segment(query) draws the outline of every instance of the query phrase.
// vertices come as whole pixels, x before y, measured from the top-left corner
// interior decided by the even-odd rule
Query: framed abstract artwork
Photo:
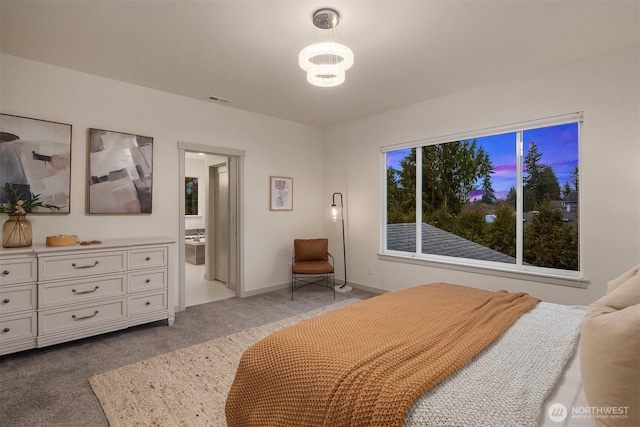
[[[152,178],[153,138],[137,135],[90,128],[89,132],[88,155],[88,186],[87,209],[89,214],[152,214]]]
[[[70,213],[70,196],[71,174],[70,175],[72,125],[61,123],[4,114],[0,114],[0,203],[7,203],[7,195],[4,190],[5,184],[12,184],[18,194],[33,193],[41,196],[43,203],[62,207],[59,211],[45,208],[35,208],[32,213],[59,213],[66,214]]]
[[[272,176],[270,178],[270,210],[275,211],[289,211],[293,209],[293,178]]]

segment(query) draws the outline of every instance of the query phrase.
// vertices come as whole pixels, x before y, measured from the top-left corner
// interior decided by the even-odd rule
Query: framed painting
[[[87,209],[89,214],[152,214],[152,176],[153,138],[150,137],[90,128],[89,132],[88,151],[88,186]]]
[[[4,114],[0,114],[0,203],[7,203],[7,195],[4,190],[5,184],[12,184],[19,194],[30,192],[41,196],[43,203],[61,207],[60,211],[44,208],[35,208],[31,213],[59,213],[66,214],[70,213],[70,196],[71,174],[70,175],[72,125],[61,123]]]
[[[293,209],[293,178],[272,176],[270,178],[270,210],[275,211],[289,211]]]

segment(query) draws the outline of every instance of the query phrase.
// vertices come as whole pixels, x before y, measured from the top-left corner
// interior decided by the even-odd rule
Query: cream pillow
[[[607,293],[611,292],[629,279],[633,277],[637,277],[640,269],[640,264],[635,267],[631,269],[612,281],[608,282],[607,287]]]
[[[590,305],[583,321],[580,345],[581,369],[584,391],[590,406],[602,411],[612,411],[606,408],[616,408],[616,416],[599,415],[595,420],[599,426],[616,427],[621,426],[640,427],[640,266],[637,266],[609,283],[607,294]]]

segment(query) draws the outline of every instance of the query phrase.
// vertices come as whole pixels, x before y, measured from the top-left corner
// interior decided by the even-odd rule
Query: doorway
[[[182,310],[189,306],[234,296],[241,297],[243,292],[241,271],[242,223],[242,171],[244,152],[240,150],[183,143],[177,143],[180,154],[180,174],[181,189],[189,185],[198,187],[197,197],[185,191],[181,191],[180,225],[180,241],[184,240],[185,244],[179,244],[179,270],[177,311]],[[193,246],[201,250],[199,257],[192,258]]]

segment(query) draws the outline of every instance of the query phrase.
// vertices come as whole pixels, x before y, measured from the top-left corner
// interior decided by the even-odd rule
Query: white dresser
[[[37,327],[37,259],[31,248],[0,251],[0,355],[36,347]]]
[[[173,324],[175,313],[172,295],[175,263],[175,241],[163,238],[109,240],[97,245],[52,247],[38,246],[17,250],[5,249],[0,252],[0,348],[0,355],[31,348],[41,347],[112,331],[154,321],[167,319],[169,326]]]

